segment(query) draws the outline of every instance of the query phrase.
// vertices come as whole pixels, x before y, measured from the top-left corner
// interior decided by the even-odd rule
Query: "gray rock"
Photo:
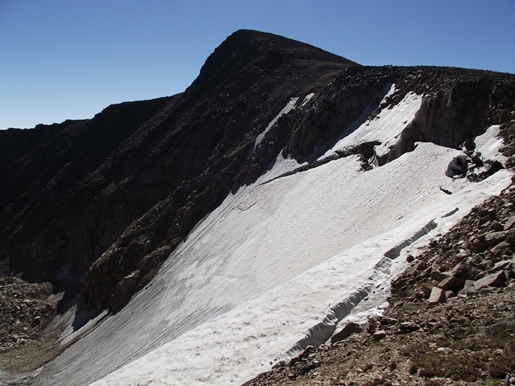
[[[429,303],[445,303],[446,300],[444,292],[441,288],[435,287],[433,287],[431,291],[431,293],[428,300]]]
[[[512,215],[506,222],[504,225],[504,230],[508,230],[512,228],[515,223],[515,215]]]
[[[507,234],[503,231],[500,232],[493,232],[487,233],[484,237],[485,242],[491,247],[496,245],[505,240]]]
[[[506,271],[508,272],[514,269],[514,264],[513,260],[504,260],[496,263],[495,264],[489,271],[489,273],[492,273],[500,271]]]
[[[460,294],[471,295],[476,293],[477,291],[475,285],[475,281],[473,280],[466,280],[463,288],[460,292]]]
[[[479,280],[475,281],[474,286],[476,290],[476,291],[480,291],[482,288],[487,287],[500,287],[504,286],[505,283],[507,278],[506,279],[506,275],[503,270],[502,272],[498,272],[487,275]]]

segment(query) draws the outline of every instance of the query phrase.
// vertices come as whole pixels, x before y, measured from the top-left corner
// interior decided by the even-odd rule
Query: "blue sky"
[[[110,104],[126,101],[155,98],[181,92],[194,80],[208,55],[233,31],[244,28],[270,32],[308,43],[365,65],[445,65],[515,73],[515,0],[436,0],[432,1],[400,0],[339,0],[256,0],[96,0],[80,1],[58,0],[0,0],[0,128],[16,127],[29,128],[41,123],[61,122],[66,119],[90,118]]]

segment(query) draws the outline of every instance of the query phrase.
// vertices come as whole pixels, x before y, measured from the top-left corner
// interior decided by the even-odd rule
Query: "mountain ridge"
[[[52,281],[55,291],[65,292],[58,311],[77,308],[74,329],[78,328],[101,311],[119,312],[135,294],[149,284],[163,262],[188,236],[191,230],[229,195],[257,181],[273,164],[279,155],[303,163],[313,164],[354,125],[371,121],[399,104],[411,93],[421,96],[421,106],[413,120],[405,122],[398,140],[379,156],[377,166],[390,162],[413,150],[418,142],[430,142],[453,149],[480,134],[490,125],[500,125],[504,129],[513,126],[515,99],[515,76],[485,71],[435,67],[377,67],[363,66],[314,47],[275,35],[242,29],[231,35],[208,57],[197,78],[185,92],[174,96],[109,106],[90,120],[66,121],[59,125],[39,126],[33,131],[8,130],[0,133],[0,174],[8,187],[0,195],[0,259],[7,274],[22,274],[26,280]],[[14,145],[22,136],[24,143]]]

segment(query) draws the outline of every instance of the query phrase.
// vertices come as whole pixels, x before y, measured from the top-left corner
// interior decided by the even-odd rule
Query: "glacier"
[[[266,173],[253,184],[242,186],[197,225],[187,238],[169,257],[152,282],[135,296],[125,308],[114,314],[103,313],[77,331],[70,326],[63,332],[62,343],[76,341],[57,358],[34,374],[36,384],[55,385],[82,384],[107,385],[215,385],[240,384],[298,354],[307,346],[323,344],[342,324],[382,311],[388,295],[389,282],[407,266],[406,254],[417,255],[430,240],[444,233],[475,206],[490,196],[498,194],[511,182],[512,172],[503,170],[478,183],[446,177],[445,171],[450,161],[463,152],[429,143],[417,143],[415,149],[384,165],[364,172],[357,155],[332,159],[316,167],[304,169],[294,160],[279,155]],[[420,109],[421,96],[410,93],[399,104],[372,117],[368,111],[343,131],[338,141],[322,155],[323,159],[346,147],[369,141],[378,141],[377,154],[385,154]],[[498,126],[491,126],[476,142],[479,151],[492,158],[502,159],[499,152]],[[298,99],[292,98],[280,114],[294,110]],[[279,117],[275,117],[258,139],[260,143]],[[442,193],[441,186],[453,194]],[[65,315],[59,323],[67,323]]]

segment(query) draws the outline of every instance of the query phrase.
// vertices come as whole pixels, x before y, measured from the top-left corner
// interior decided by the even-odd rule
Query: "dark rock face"
[[[161,264],[199,221],[219,204],[229,192],[254,181],[263,173],[279,153],[300,160],[314,161],[367,107],[378,112],[399,103],[409,92],[424,94],[422,107],[412,122],[407,122],[401,140],[379,164],[388,162],[413,149],[415,141],[430,141],[441,145],[454,147],[479,134],[491,124],[512,125],[510,112],[515,110],[515,76],[461,69],[425,67],[365,67],[311,46],[274,35],[250,31],[237,31],[221,44],[207,60],[195,82],[183,93],[170,97],[110,106],[90,120],[65,122],[59,125],[39,126],[32,130],[8,130],[0,133],[0,176],[6,188],[0,191],[0,259],[7,263],[9,272],[22,273],[25,279],[39,281],[49,280],[66,293],[62,306],[79,293],[78,310],[82,311],[120,308],[154,276]],[[298,97],[294,110],[277,119],[257,145],[256,139],[292,97]],[[385,105],[379,104],[391,83],[396,83],[396,91]],[[373,145],[359,150],[374,157]]]

